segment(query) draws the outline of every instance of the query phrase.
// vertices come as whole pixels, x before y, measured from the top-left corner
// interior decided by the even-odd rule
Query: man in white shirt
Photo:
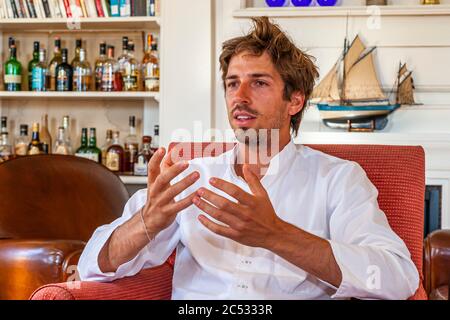
[[[225,41],[220,59],[230,122],[239,142],[234,149],[215,158],[208,157],[177,163],[162,148],[152,158],[149,165],[148,189],[137,192],[126,205],[122,217],[110,224],[97,229],[80,259],[79,268],[81,280],[109,281],[137,274],[140,270],[162,265],[176,248],[172,299],[326,299],[333,298],[406,299],[414,294],[419,284],[418,272],[403,241],[392,231],[384,214],[379,208],[377,201],[378,192],[357,163],[336,158],[292,142],[291,133],[297,134],[303,112],[317,76],[317,70],[310,57],[297,48],[278,27],[265,18],[254,19],[255,27],[248,35]]]

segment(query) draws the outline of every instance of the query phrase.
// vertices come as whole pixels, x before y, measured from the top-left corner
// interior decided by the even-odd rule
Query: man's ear
[[[299,91],[295,91],[297,92],[292,93],[290,101],[288,105],[288,114],[292,116],[293,116],[298,113],[303,109],[305,100],[305,96]]]

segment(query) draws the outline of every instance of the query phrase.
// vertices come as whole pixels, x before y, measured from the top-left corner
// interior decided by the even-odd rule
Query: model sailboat
[[[364,126],[365,123],[373,123],[373,130],[381,130],[387,125],[387,116],[396,110],[403,104],[414,104],[413,85],[412,72],[407,70],[406,65],[400,65],[396,86],[397,90],[397,96],[395,102],[391,103],[382,90],[375,68],[373,54],[376,47],[366,48],[358,35],[349,47],[347,39],[346,38],[343,53],[331,70],[313,91],[311,102],[317,105],[324,123],[333,128],[347,128],[353,124]]]

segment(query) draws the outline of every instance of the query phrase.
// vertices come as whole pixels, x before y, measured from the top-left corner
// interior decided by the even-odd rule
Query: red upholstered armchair
[[[419,147],[352,145],[315,145],[310,147],[341,158],[358,162],[365,170],[369,178],[379,190],[379,205],[386,214],[392,228],[405,242],[410,251],[421,278],[420,287],[411,299],[428,299],[423,284],[423,236],[425,181],[425,158],[423,149]],[[165,264],[157,268],[145,270],[136,276],[116,281],[112,283],[96,283],[90,282],[54,284],[45,286],[39,289],[32,295],[30,299],[171,299],[173,256]],[[171,148],[176,147],[176,151],[185,159],[201,157],[206,146],[208,155],[221,153],[225,150],[230,149],[233,144],[172,144]]]

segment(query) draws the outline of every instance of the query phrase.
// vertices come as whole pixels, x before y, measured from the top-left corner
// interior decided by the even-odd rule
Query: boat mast
[[[396,104],[399,104],[400,100],[399,98],[400,96],[400,77],[401,77],[400,73],[402,69],[402,63],[400,60],[399,67],[397,78],[397,89],[396,100]]]
[[[342,84],[341,103],[342,101],[345,105],[346,100],[346,60],[345,58],[348,52],[348,46],[349,44],[348,39],[349,19],[349,15],[347,12],[346,23],[346,35],[344,41],[344,47],[343,64],[344,62],[343,71],[343,80]]]

